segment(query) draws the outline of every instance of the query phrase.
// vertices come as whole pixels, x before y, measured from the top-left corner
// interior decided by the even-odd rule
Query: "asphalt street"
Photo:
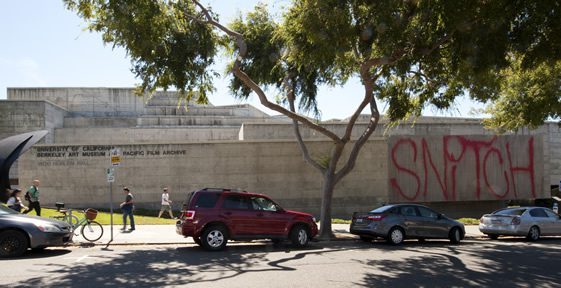
[[[175,229],[175,225],[137,225],[135,232],[125,231],[120,231],[118,226],[114,227],[112,245],[136,245],[151,244],[149,245],[160,244],[164,245],[171,244],[175,244],[194,243],[191,237],[186,238],[176,233]],[[333,224],[332,228],[335,235],[340,240],[356,239],[359,237],[349,233],[349,224]],[[466,225],[466,238],[470,239],[477,238],[481,238],[485,237],[478,229],[478,225]],[[95,242],[96,246],[106,244],[110,241],[110,225],[104,225],[104,233],[100,240]],[[79,235],[74,237],[74,245],[87,245],[92,244],[84,239]]]
[[[358,241],[315,242],[305,249],[293,249],[288,245],[275,246],[265,242],[237,243],[220,252],[206,252],[194,244],[172,245],[118,245],[105,250],[101,246],[84,247],[50,248],[44,251],[28,253],[22,258],[0,260],[2,268],[1,286],[16,287],[102,287],[106,286],[129,287],[172,287],[177,286],[200,287],[561,287],[561,238],[543,239],[536,243],[527,242],[521,238],[506,238],[497,240],[468,240],[459,245],[452,245],[447,241],[428,241],[423,243],[413,240],[399,246],[392,246],[381,242],[365,243]]]

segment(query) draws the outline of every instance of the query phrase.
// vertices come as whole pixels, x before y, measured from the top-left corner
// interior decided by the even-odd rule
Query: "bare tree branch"
[[[299,127],[298,121],[294,120],[292,122],[297,141],[299,145],[301,151],[303,155],[304,160],[317,169],[322,173],[327,169],[321,165],[315,160],[311,158],[307,147],[305,143],[302,138]],[[294,93],[294,89],[291,88],[289,83],[287,83],[286,77],[283,81],[285,86],[287,87],[287,99],[289,103],[290,110],[295,113],[295,103],[294,105],[295,98]]]
[[[380,114],[373,93],[373,84],[376,77],[372,78],[370,70],[375,66],[386,65],[391,65],[398,61],[405,53],[405,51],[397,51],[390,57],[383,57],[370,59],[362,63],[360,70],[361,79],[365,88],[365,96],[358,108],[349,120],[345,134],[342,138],[343,142],[347,142],[350,141],[350,137],[357,118],[366,105],[370,102],[371,117],[368,126],[354,144],[346,163],[340,170],[335,173],[335,183],[337,183],[353,169],[360,151],[363,146],[376,129],[380,118]],[[452,38],[453,32],[444,36],[429,49],[422,51],[423,56],[429,55]],[[423,75],[422,72],[418,71]]]
[[[364,145],[373,133],[377,127],[380,118],[380,114],[378,110],[376,102],[373,96],[370,104],[372,116],[371,117],[368,125],[362,135],[358,138],[353,147],[346,163],[335,175],[335,183],[337,183],[353,169],[359,154],[360,150]]]
[[[373,78],[372,79],[370,69],[376,65],[390,65],[399,60],[395,58],[389,58],[385,59],[379,58],[364,61],[361,66],[360,73],[363,85],[368,85],[372,86],[374,81],[376,77]],[[346,143],[350,140],[353,128],[359,116],[362,111],[371,101],[372,96],[371,93],[365,93],[365,96],[363,100],[350,118],[344,135],[341,140]],[[388,63],[386,64],[379,64],[381,63]]]
[[[335,173],[335,183],[337,183],[353,169],[359,154],[360,150],[375,130],[378,124],[380,117],[380,115],[375,98],[373,94],[374,88],[374,81],[377,76],[373,78],[371,75],[370,70],[376,62],[374,61],[365,61],[361,66],[361,77],[363,84],[365,87],[365,96],[359,107],[360,110],[357,110],[347,125],[347,131],[343,139],[345,140],[350,139],[350,134],[358,116],[358,114],[369,102],[371,115],[368,126],[355,143],[345,164],[340,170]],[[397,59],[393,60],[397,62]]]
[[[323,127],[298,114],[288,110],[280,105],[270,102],[264,92],[246,73],[241,70],[241,62],[247,53],[247,45],[244,40],[243,35],[228,28],[222,25],[212,18],[208,9],[203,6],[198,0],[192,0],[201,10],[207,19],[210,25],[214,26],[228,35],[235,38],[239,51],[231,71],[254,92],[257,94],[261,104],[270,109],[278,112],[296,121],[300,122],[310,128],[317,131],[331,139],[336,143],[340,143],[341,141],[340,137],[334,133]]]

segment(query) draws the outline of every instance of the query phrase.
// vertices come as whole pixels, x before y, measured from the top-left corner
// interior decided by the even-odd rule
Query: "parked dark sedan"
[[[46,218],[21,214],[0,204],[0,257],[12,257],[19,256],[26,252],[29,248],[37,250],[50,246],[55,246],[62,245],[71,240],[71,234],[70,225],[64,222]]]
[[[414,204],[397,204],[383,206],[369,212],[354,212],[349,231],[353,234],[358,235],[364,241],[371,241],[376,237],[380,237],[395,245],[402,243],[407,238],[425,239],[434,238],[450,239],[451,243],[458,244],[464,237],[465,233],[465,229],[462,223],[447,217],[425,206]]]

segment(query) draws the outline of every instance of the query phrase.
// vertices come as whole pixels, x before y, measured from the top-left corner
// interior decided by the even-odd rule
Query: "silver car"
[[[500,235],[517,236],[525,236],[532,241],[537,241],[543,235],[561,235],[561,221],[560,216],[548,208],[538,207],[518,207],[514,208],[507,208],[498,210],[490,214],[483,215],[480,220],[479,230],[492,239],[497,239]]]
[[[462,223],[447,217],[425,206],[414,204],[397,204],[383,206],[366,213],[356,212],[353,215],[352,222],[350,226],[350,233],[357,235],[364,241],[371,241],[376,237],[381,237],[393,244],[400,244],[407,238],[414,238],[422,240],[432,238],[450,239],[451,243],[458,243],[464,238],[465,232],[465,228]]]
[[[64,222],[46,218],[21,214],[0,204],[0,257],[14,257],[19,256],[26,252],[29,248],[36,250],[42,249],[48,246],[57,246],[65,244],[71,240],[71,234],[70,225]]]

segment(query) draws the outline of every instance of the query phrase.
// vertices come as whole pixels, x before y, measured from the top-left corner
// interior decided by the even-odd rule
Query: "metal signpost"
[[[110,239],[105,248],[107,248],[113,240],[113,198],[112,185],[115,180],[115,172],[114,167],[119,167],[121,159],[121,152],[119,148],[115,148],[110,151],[110,162],[111,166],[106,170],[107,180],[109,184],[109,192],[110,214],[110,227],[111,225],[110,234]]]

